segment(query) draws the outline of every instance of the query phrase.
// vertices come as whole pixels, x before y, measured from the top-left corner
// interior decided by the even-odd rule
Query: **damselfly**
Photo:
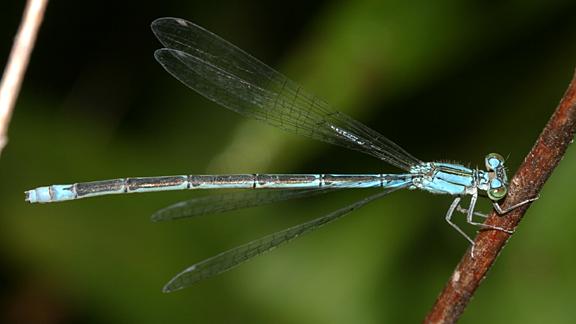
[[[442,162],[422,162],[391,141],[370,128],[342,113],[334,111],[323,101],[310,94],[278,72],[216,35],[190,22],[176,18],[159,18],[152,23],[153,32],[165,47],[155,52],[155,58],[171,74],[187,86],[209,99],[231,110],[287,131],[368,154],[406,171],[401,174],[245,174],[223,175],[185,175],[118,179],[40,187],[26,192],[26,200],[32,203],[48,203],[103,195],[170,190],[231,188],[252,189],[272,189],[214,195],[178,203],[161,210],[152,216],[155,221],[183,218],[243,208],[333,191],[338,189],[380,187],[381,191],[355,203],[313,220],[269,235],[202,261],[186,269],[172,279],[164,288],[165,292],[181,289],[196,282],[221,273],[303,234],[310,232],[398,189],[421,189],[432,193],[456,196],[445,216],[446,221],[471,243],[473,256],[474,241],[451,220],[454,211],[464,212],[468,223],[482,228],[512,233],[510,229],[474,222],[473,215],[485,216],[473,211],[479,194],[487,195],[498,213],[503,214],[534,199],[527,200],[504,210],[496,203],[507,195],[508,181],[503,157],[493,152],[485,157],[486,170],[473,169],[457,164]],[[462,197],[470,194],[471,200],[467,210],[460,205]]]

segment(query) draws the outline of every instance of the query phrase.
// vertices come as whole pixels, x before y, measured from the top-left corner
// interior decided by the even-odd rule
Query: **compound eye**
[[[500,154],[496,153],[491,153],[486,156],[485,160],[486,168],[489,170],[495,170],[500,167],[504,165],[504,159]]]
[[[496,180],[491,183],[491,187],[487,192],[489,198],[494,201],[497,201],[505,197],[507,193],[507,189],[501,182]]]

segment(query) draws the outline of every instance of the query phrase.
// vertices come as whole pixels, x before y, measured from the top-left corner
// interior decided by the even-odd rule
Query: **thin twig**
[[[544,184],[562,158],[568,146],[573,140],[576,129],[576,73],[557,108],[553,114],[528,155],[511,181],[509,193],[503,205],[504,208],[538,195]],[[454,323],[460,317],[471,298],[502,250],[510,236],[503,231],[482,231],[476,238],[474,260],[470,256],[470,251],[465,254],[458,265],[426,318],[424,323]],[[529,206],[522,206],[500,217],[493,211],[486,223],[506,228],[516,228]]]
[[[0,86],[0,156],[7,143],[7,133],[14,105],[20,89],[22,82],[36,38],[40,26],[44,15],[47,0],[28,0],[22,21],[14,42],[7,65],[4,72]]]

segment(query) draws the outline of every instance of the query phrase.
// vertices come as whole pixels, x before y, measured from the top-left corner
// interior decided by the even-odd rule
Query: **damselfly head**
[[[497,201],[505,197],[507,193],[507,189],[508,181],[505,167],[504,166],[504,158],[500,154],[496,153],[491,153],[486,156],[485,161],[486,167],[489,174],[489,187],[487,191],[488,196],[492,201]]]

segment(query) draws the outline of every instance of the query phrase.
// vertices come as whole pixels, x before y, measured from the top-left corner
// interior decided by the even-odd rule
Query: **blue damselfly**
[[[303,234],[314,230],[398,189],[420,189],[437,194],[448,194],[456,197],[445,215],[446,221],[471,243],[473,256],[474,241],[451,220],[454,211],[464,212],[468,223],[482,228],[512,233],[507,229],[475,222],[473,216],[485,216],[473,211],[479,194],[487,195],[498,213],[503,214],[534,199],[525,201],[504,210],[496,203],[507,195],[508,181],[503,157],[493,152],[485,157],[486,170],[473,169],[458,164],[443,162],[423,162],[377,132],[344,114],[333,110],[323,101],[307,92],[284,76],[218,36],[190,22],[176,18],[160,18],[152,23],[152,30],[165,47],[154,52],[156,59],[168,72],[187,86],[213,101],[233,111],[287,131],[368,154],[403,170],[403,174],[244,174],[222,175],[185,175],[118,179],[40,187],[26,192],[26,200],[32,203],[48,203],[103,195],[170,190],[229,188],[242,189],[268,189],[214,195],[178,203],[161,210],[152,216],[155,221],[183,218],[238,209],[323,193],[345,188],[383,188],[378,193],[314,220],[280,231],[237,247],[191,266],[173,278],[164,288],[166,292],[180,289],[200,280],[219,274]],[[460,207],[461,198],[467,195],[472,197],[468,208]]]

